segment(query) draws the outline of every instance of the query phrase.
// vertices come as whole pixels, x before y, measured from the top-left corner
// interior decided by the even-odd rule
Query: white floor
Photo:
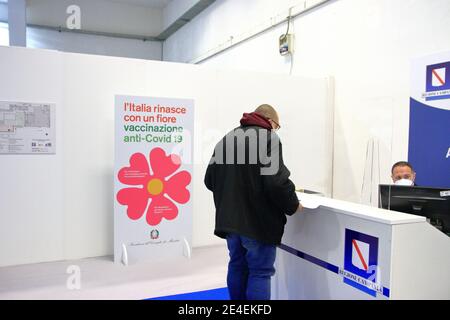
[[[140,264],[129,266],[118,265],[114,264],[111,257],[102,257],[71,261],[66,261],[7,267],[0,268],[0,300],[11,299],[135,299],[143,299],[226,287],[226,276],[228,260],[228,252],[226,246],[214,246],[193,249],[191,260],[181,257],[161,262]],[[73,265],[78,266],[81,274],[80,281],[81,286],[79,290],[69,289],[67,283],[71,283],[71,274],[67,273],[68,267]]]

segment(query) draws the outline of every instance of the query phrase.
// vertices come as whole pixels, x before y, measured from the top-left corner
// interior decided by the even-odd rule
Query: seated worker
[[[410,163],[409,163],[405,161],[399,161],[392,166],[391,173],[392,180],[395,185],[412,186],[416,185],[415,184],[415,180],[416,174]]]

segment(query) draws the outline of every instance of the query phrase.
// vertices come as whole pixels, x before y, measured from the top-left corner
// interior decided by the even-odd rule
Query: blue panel
[[[411,98],[410,105],[410,123],[408,161],[412,164],[416,172],[416,185],[441,188],[450,188],[450,158],[445,158],[450,147],[450,111],[431,107],[421,103]]]

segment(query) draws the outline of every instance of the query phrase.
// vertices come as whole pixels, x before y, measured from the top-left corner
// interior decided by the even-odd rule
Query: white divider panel
[[[0,100],[56,102],[57,136],[56,156],[0,156],[0,177],[2,181],[0,188],[0,266],[47,261],[109,255],[113,254],[113,230],[114,98],[115,94],[195,99],[195,129],[193,190],[194,194],[193,247],[224,243],[213,235],[214,221],[214,208],[211,194],[203,185],[203,175],[215,143],[228,131],[238,125],[243,112],[253,111],[259,104],[268,103],[279,109],[282,128],[280,132],[285,160],[298,187],[308,188],[327,193],[331,190],[332,111],[327,101],[327,79],[312,79],[260,73],[212,69],[202,66],[56,52],[32,49],[1,47],[0,52],[0,65],[4,75],[0,81]]]

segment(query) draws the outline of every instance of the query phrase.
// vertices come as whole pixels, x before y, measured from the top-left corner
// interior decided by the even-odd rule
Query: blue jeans
[[[234,234],[227,235],[227,242],[230,258],[228,267],[227,282],[229,292],[231,300],[270,300],[271,286],[270,279],[275,273],[274,265],[276,253],[276,246],[262,243],[256,240]]]

